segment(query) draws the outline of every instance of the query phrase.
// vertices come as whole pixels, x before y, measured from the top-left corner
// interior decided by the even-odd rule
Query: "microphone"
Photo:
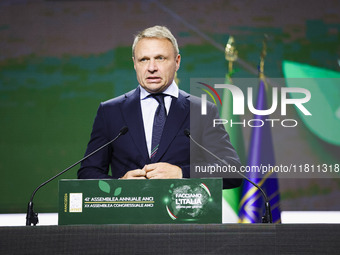
[[[39,189],[59,176],[63,174],[72,168],[77,165],[91,156],[104,148],[116,140],[121,136],[126,134],[128,132],[128,128],[129,127],[125,126],[120,129],[120,131],[117,136],[110,141],[100,147],[94,151],[89,154],[70,166],[51,178],[38,186],[34,191],[31,196],[30,202],[28,204],[26,219],[26,226],[31,226],[32,223],[34,226],[39,222],[38,219],[38,213],[33,212],[33,199],[36,193]]]
[[[268,198],[266,194],[262,188],[248,178],[242,173],[238,171],[237,172],[237,173],[254,186],[261,192],[265,200],[265,213],[263,217],[262,215],[262,223],[272,223],[272,216],[269,199]],[[215,158],[221,162],[225,165],[228,166],[228,163],[224,160],[220,158],[204,147],[192,138],[192,137],[189,130],[185,128],[184,133],[185,135],[190,138],[190,140],[194,142],[196,145],[202,149],[207,152]]]

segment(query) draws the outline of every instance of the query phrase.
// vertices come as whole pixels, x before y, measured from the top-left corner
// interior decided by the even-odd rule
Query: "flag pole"
[[[238,58],[238,51],[236,50],[234,37],[232,36],[230,36],[226,45],[225,50],[225,58],[228,62],[228,77],[231,81],[231,77],[233,73],[233,62],[237,60]]]
[[[239,205],[241,193],[241,187],[237,188],[223,190],[223,223],[237,223],[238,219]],[[225,58],[228,62],[228,69],[225,76],[225,83],[229,84],[233,84],[232,80],[232,76],[235,72],[233,69],[233,64],[238,58],[238,53],[236,49],[234,37],[230,36],[227,43],[225,47]],[[225,125],[225,128],[229,135],[230,141],[237,152],[240,158],[242,163],[244,163],[246,158],[245,155],[245,150],[242,130],[238,127],[236,128],[229,125]],[[224,88],[223,93],[223,107],[221,108],[220,117],[226,119],[233,120],[231,121],[239,122],[239,116],[235,115],[235,117],[232,112],[232,103],[233,99],[230,91]]]
[[[264,68],[265,58],[267,55],[267,43],[268,37],[265,33],[264,35],[264,38],[262,42],[262,49],[260,57],[260,61],[258,70],[259,72],[259,76],[260,80],[264,81],[265,82],[266,90],[267,88],[267,83],[265,81]]]

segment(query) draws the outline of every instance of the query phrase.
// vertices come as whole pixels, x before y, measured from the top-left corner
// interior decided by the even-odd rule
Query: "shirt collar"
[[[179,93],[179,89],[174,80],[169,87],[164,91],[161,93],[168,95],[172,97],[178,98]],[[151,93],[147,92],[143,87],[139,85],[140,89],[140,99],[142,100],[148,97]]]

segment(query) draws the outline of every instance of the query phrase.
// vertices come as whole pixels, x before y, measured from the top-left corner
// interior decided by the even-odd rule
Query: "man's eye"
[[[146,62],[148,60],[145,58],[143,58],[138,61],[142,62]]]
[[[165,59],[165,57],[161,56],[157,57],[157,60],[160,61],[166,60]]]

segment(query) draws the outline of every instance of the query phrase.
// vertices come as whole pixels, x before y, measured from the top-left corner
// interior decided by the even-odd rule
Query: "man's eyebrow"
[[[137,59],[139,60],[144,59],[148,59],[150,58],[146,56],[142,56]]]

